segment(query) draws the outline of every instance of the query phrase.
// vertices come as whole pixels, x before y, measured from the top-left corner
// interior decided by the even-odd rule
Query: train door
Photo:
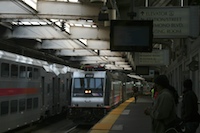
[[[126,101],[124,100],[127,99],[127,94],[126,96],[127,91],[126,93],[127,83],[123,83],[122,90],[122,101]]]
[[[44,104],[45,100],[44,102],[45,96],[45,77],[42,77],[41,80],[41,90],[42,96],[41,103],[42,105],[40,106],[44,106]]]
[[[53,78],[53,93],[52,91],[53,95],[52,93],[53,97],[53,100],[52,98],[53,102],[52,109],[53,113],[52,111],[53,114],[57,114],[60,110],[59,111],[60,105],[59,101],[60,102],[59,98],[60,100],[60,78],[54,77]]]
[[[69,103],[71,103],[70,99],[71,101],[70,97],[71,91],[70,92],[71,88],[70,80],[67,78],[66,81],[66,91],[67,95],[66,93],[67,97],[66,99],[67,101],[67,105],[68,107]]]
[[[110,99],[110,105],[113,106],[114,102],[114,87],[113,82],[111,82],[111,86]]]

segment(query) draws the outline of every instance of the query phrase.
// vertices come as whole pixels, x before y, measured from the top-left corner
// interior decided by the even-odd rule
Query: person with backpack
[[[196,133],[196,131],[199,125],[200,121],[200,116],[198,112],[198,100],[196,95],[192,89],[192,80],[190,79],[186,79],[183,83],[184,90],[183,93],[183,97],[181,111],[181,118],[183,121],[186,127],[188,133]]]

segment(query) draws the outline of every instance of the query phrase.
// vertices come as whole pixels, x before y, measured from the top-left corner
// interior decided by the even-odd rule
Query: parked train
[[[134,82],[128,81],[128,79],[127,75],[119,72],[101,71],[80,71],[78,72],[74,72],[72,77],[71,96],[69,110],[69,118],[73,119],[76,122],[80,124],[91,124],[95,123],[109,112],[109,111],[117,106],[125,100],[133,96],[133,92],[132,88]]]
[[[70,112],[71,113],[66,115],[74,119],[81,119],[86,123],[102,118],[108,111],[117,106],[122,102],[132,96],[132,81],[128,82],[126,74],[117,72],[101,71],[86,71],[57,64],[51,64],[45,61],[39,60],[0,50],[0,132],[4,132],[12,130],[55,115],[62,113]]]
[[[55,115],[61,113],[66,110],[68,103],[69,98],[68,93],[71,80],[71,75],[76,69],[56,64],[50,64],[45,61],[38,60],[15,54],[3,51],[0,51],[0,132],[5,132],[31,123],[47,117]]]

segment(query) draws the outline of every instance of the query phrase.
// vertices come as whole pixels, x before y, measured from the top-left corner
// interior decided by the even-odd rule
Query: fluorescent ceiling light
[[[76,0],[69,0],[69,2],[79,3],[78,2],[80,1]]]
[[[42,25],[47,25],[47,22],[39,22],[41,26]]]
[[[38,22],[29,22],[33,25],[40,25],[40,23]]]
[[[22,22],[23,25],[31,25],[31,23],[29,22]]]

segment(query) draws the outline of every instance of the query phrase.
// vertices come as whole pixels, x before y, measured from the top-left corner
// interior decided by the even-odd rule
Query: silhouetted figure
[[[169,85],[168,89],[169,89],[174,99],[176,106],[178,105],[179,101],[179,96],[177,90],[171,85]]]
[[[196,133],[196,131],[199,125],[200,119],[200,117],[198,113],[198,100],[196,94],[193,92],[192,87],[192,80],[188,79],[186,79],[183,84],[184,88],[183,94],[183,98],[181,112],[181,118],[186,125],[187,130],[188,128],[188,133]]]
[[[138,87],[134,86],[134,90],[133,88],[134,92],[135,104],[137,102],[138,94]]]
[[[151,89],[151,95],[153,103],[151,104],[153,105],[158,95],[158,93],[155,87],[153,86]]]

